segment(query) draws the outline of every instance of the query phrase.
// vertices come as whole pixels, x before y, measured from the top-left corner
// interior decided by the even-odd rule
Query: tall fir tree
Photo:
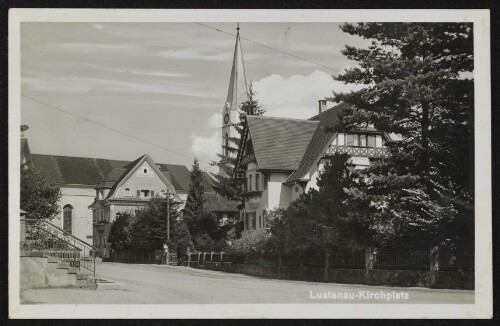
[[[248,194],[244,186],[244,180],[241,180],[233,178],[234,170],[236,162],[236,156],[241,145],[241,135],[242,135],[245,122],[245,116],[250,115],[260,116],[265,113],[265,109],[261,107],[255,97],[252,85],[250,85],[248,96],[248,100],[243,102],[240,106],[240,110],[239,121],[233,124],[234,127],[239,135],[239,137],[235,137],[229,138],[229,146],[222,146],[223,153],[218,155],[220,161],[211,163],[213,166],[217,166],[224,174],[216,173],[212,173],[212,175],[216,181],[213,187],[217,193],[231,200],[243,203],[244,198],[248,197]]]
[[[188,217],[198,216],[205,211],[206,198],[205,197],[205,188],[203,184],[203,180],[204,176],[202,171],[199,166],[199,162],[197,158],[195,158],[192,167],[190,174],[190,183],[188,193],[188,195],[184,209],[184,215]]]
[[[473,80],[470,76],[473,68],[473,35],[472,24],[464,23],[362,23],[341,25],[342,31],[373,41],[367,49],[347,46],[343,53],[350,59],[358,62],[358,67],[349,69],[335,78],[341,81],[365,85],[363,89],[347,93],[336,93],[332,100],[352,105],[341,113],[341,123],[334,127],[334,131],[346,130],[373,125],[376,129],[396,136],[393,142],[387,144],[391,153],[390,157],[375,163],[367,171],[370,177],[367,182],[348,190],[349,198],[346,203],[350,209],[350,216],[354,219],[371,218],[376,240],[382,245],[393,246],[403,245],[420,247],[463,242],[473,228],[473,178],[469,178],[473,173]]]

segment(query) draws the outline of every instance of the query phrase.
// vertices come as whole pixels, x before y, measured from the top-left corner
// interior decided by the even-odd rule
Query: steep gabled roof
[[[172,193],[176,193],[175,189],[170,181],[166,177],[159,168],[146,153],[144,155],[132,162],[128,164],[124,167],[125,171],[122,174],[114,184],[108,194],[107,199],[111,198],[115,193],[117,188],[119,188],[125,181],[129,179],[138,168],[145,162],[149,164],[155,173],[172,192]]]
[[[318,121],[313,121],[294,119],[257,116],[247,116],[246,118],[249,132],[255,154],[256,161],[259,169],[280,170],[286,170],[291,171],[296,170],[318,125]]]
[[[206,205],[207,210],[213,212],[238,212],[237,206],[239,205],[239,202],[231,201],[224,197],[215,193],[205,193]]]
[[[132,162],[127,161],[93,158],[63,156],[39,154],[30,154],[32,162],[37,169],[44,174],[47,179],[56,184],[69,185],[69,184],[93,187],[97,186],[101,187],[111,188],[123,173],[140,158]],[[182,165],[166,164],[157,164],[165,176],[172,184],[177,192],[187,192],[189,188],[190,178],[190,173],[187,167]],[[205,173],[204,184],[207,190],[211,188],[210,176]],[[166,174],[170,174],[169,178]]]
[[[112,188],[112,187],[120,178],[125,172],[128,169],[122,168],[113,168],[99,183],[96,187],[97,188]]]
[[[304,177],[319,160],[323,155],[328,147],[333,141],[337,133],[331,132],[327,132],[326,129],[334,124],[339,119],[339,113],[345,108],[349,106],[345,103],[341,103],[309,119],[310,120],[319,122],[317,129],[316,129],[298,166],[296,171],[289,177],[285,183],[291,183]]]

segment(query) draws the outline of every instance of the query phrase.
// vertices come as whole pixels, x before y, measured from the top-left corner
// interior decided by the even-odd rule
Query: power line
[[[342,71],[338,69],[331,67],[315,61],[302,57],[296,55],[282,50],[277,49],[267,45],[257,42],[251,40],[240,36],[240,39],[242,39],[246,41],[265,48],[290,56],[294,58],[314,64],[328,69],[342,73]],[[202,24],[204,23],[195,22],[195,24],[223,33],[234,37],[236,35],[220,29],[212,27],[208,25]]]
[[[44,102],[29,96],[21,94],[21,96],[43,105],[61,112],[84,120],[104,128],[112,131],[126,136],[140,141],[159,148],[170,152],[190,159],[194,159],[195,157],[184,154],[168,148],[162,146],[154,143],[148,140],[135,136],[114,128],[108,126],[93,120],[78,115],[67,111],[60,108]],[[199,162],[205,164],[210,165],[210,163],[198,160]]]

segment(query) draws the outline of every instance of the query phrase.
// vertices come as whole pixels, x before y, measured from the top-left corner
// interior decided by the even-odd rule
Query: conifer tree
[[[184,215],[188,217],[192,217],[200,215],[201,213],[205,211],[205,206],[206,202],[205,195],[205,188],[203,184],[203,172],[199,166],[199,162],[197,158],[195,158],[193,163],[192,168],[190,175],[190,183],[189,188],[188,195],[184,209]]]
[[[352,219],[372,218],[375,237],[381,245],[396,246],[401,245],[427,247],[440,244],[463,243],[473,230],[473,177],[473,123],[473,80],[470,76],[473,68],[473,37],[472,24],[462,23],[362,23],[341,25],[343,31],[373,41],[367,49],[347,46],[343,53],[350,59],[358,62],[359,66],[348,70],[336,77],[339,81],[365,85],[364,89],[347,93],[336,93],[332,100],[352,105],[341,113],[341,123],[335,126],[334,131],[354,129],[372,125],[380,131],[396,136],[393,142],[387,144],[391,153],[390,157],[375,163],[368,169],[369,181],[348,190],[349,198],[346,202]]]
[[[236,162],[236,156],[240,147],[240,141],[245,122],[245,116],[250,115],[262,116],[265,112],[265,109],[263,109],[255,98],[255,94],[252,87],[250,85],[248,96],[248,100],[243,102],[240,106],[240,112],[239,121],[233,124],[240,137],[233,137],[229,139],[229,146],[224,146],[222,151],[228,153],[227,155],[221,154],[217,154],[220,160],[217,162],[213,162],[212,165],[218,167],[224,171],[224,174],[212,173],[212,175],[216,181],[213,187],[217,193],[231,200],[237,201],[242,203],[245,198],[253,194],[248,194],[244,186],[244,180],[240,180],[233,178],[233,175]]]

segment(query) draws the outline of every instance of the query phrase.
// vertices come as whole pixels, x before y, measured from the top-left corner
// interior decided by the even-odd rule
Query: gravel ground
[[[21,291],[21,304],[49,303],[54,304],[124,304],[229,303],[363,303],[442,303],[448,304],[463,303],[474,303],[474,291],[429,289],[423,288],[402,288],[295,281],[266,279],[245,275],[170,266],[114,263],[97,263],[97,277],[103,280],[97,290],[67,288],[33,289]],[[400,300],[386,300],[390,296],[395,297],[402,292]],[[341,294],[345,298],[339,298]]]

